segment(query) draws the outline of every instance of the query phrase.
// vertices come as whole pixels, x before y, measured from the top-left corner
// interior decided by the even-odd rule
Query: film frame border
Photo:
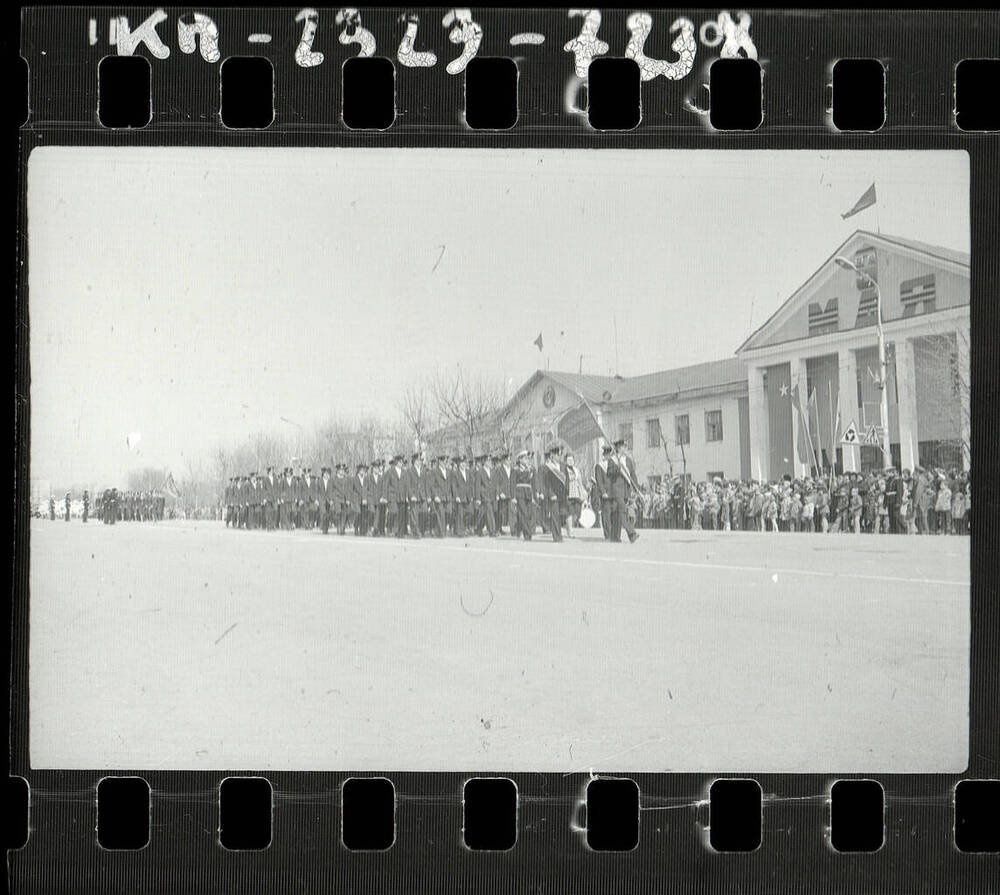
[[[1000,605],[990,592],[997,548],[994,490],[998,424],[987,407],[998,386],[994,349],[1000,330],[996,308],[988,301],[1000,284],[995,242],[1000,233],[998,134],[958,131],[949,87],[960,59],[997,57],[1000,20],[995,13],[871,11],[838,13],[751,12],[763,73],[763,125],[753,132],[719,132],[666,113],[659,121],[647,109],[682,109],[685,90],[715,57],[700,50],[693,76],[679,85],[658,79],[643,84],[643,122],[632,132],[596,132],[562,110],[568,58],[558,47],[518,58],[519,77],[538,105],[519,108],[518,124],[508,132],[471,131],[462,124],[461,78],[446,78],[442,64],[457,51],[442,39],[427,42],[442,60],[432,77],[411,79],[436,100],[420,116],[400,116],[385,132],[351,131],[336,119],[338,78],[306,80],[291,54],[297,31],[278,43],[241,47],[240,55],[267,52],[275,67],[276,96],[295,100],[265,131],[228,131],[203,108],[218,86],[199,54],[181,54],[166,30],[172,58],[152,61],[153,119],[145,129],[107,131],[96,121],[96,57],[83,38],[86,18],[119,13],[118,9],[28,9],[22,19],[22,55],[28,60],[33,112],[19,134],[18,165],[23,174],[30,151],[38,145],[429,146],[792,149],[962,149],[968,152],[971,178],[973,434],[977,523],[972,535],[970,763],[965,774],[759,774],[722,768],[719,774],[629,774],[627,766],[594,770],[602,776],[626,776],[636,781],[644,810],[641,815],[639,847],[631,852],[594,852],[586,846],[578,819],[589,776],[496,771],[518,785],[518,844],[507,853],[471,852],[461,845],[462,785],[478,773],[384,773],[396,788],[396,841],[385,853],[348,852],[340,845],[338,793],[342,779],[372,774],[253,771],[195,772],[30,770],[27,743],[29,419],[25,188],[18,183],[18,224],[8,244],[17,252],[18,296],[15,312],[16,409],[11,771],[30,782],[30,834],[25,848],[8,854],[11,877],[23,891],[98,891],[126,884],[143,891],[217,891],[234,886],[274,888],[304,873],[310,888],[362,878],[374,890],[431,889],[463,884],[496,891],[571,879],[580,891],[664,884],[715,889],[729,883],[818,892],[863,877],[873,889],[924,887],[930,879],[968,892],[987,891],[995,879],[995,855],[960,853],[953,843],[954,787],[960,780],[1000,778],[1000,719],[994,683],[1000,679]],[[823,67],[845,56],[888,59],[885,126],[873,134],[836,133],[824,120]],[[884,786],[886,840],[874,854],[836,854],[824,835],[829,787],[835,780],[863,776]],[[716,854],[706,843],[704,822],[708,788],[717,777],[752,777],[763,787],[763,840],[755,852]],[[265,851],[228,853],[218,845],[218,785],[233,774],[266,776],[274,791],[273,840]],[[139,852],[103,851],[96,842],[96,786],[108,775],[142,776],[152,789],[151,843]],[[569,31],[564,11],[481,11],[485,34],[505,26],[563,36]],[[289,10],[210,10],[223,35],[290,18]],[[396,11],[361,10],[373,33],[395,33]],[[622,35],[626,10],[605,10],[601,36]],[[327,29],[328,72],[347,56]],[[181,91],[171,104],[156,100],[164,89]],[[443,10],[421,10],[421,19],[432,24]],[[139,23],[150,10],[131,8],[124,12]],[[165,105],[177,109],[177,117],[156,115]],[[332,22],[335,10],[320,10],[321,21]],[[169,12],[170,26],[186,10]]]

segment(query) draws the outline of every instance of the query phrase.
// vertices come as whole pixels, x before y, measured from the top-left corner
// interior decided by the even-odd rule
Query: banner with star
[[[793,439],[793,412],[791,386],[790,366],[786,363],[767,367],[765,373],[765,393],[767,402],[769,459],[768,477],[772,480],[781,479],[784,475],[795,476],[795,449]]]

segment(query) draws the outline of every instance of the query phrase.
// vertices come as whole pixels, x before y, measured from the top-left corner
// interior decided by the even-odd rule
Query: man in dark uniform
[[[440,481],[443,486],[442,503],[445,522],[445,534],[454,533],[454,504],[452,492],[452,480],[455,474],[452,457],[443,454],[439,459],[439,467]]]
[[[510,508],[511,486],[510,479],[511,471],[509,451],[503,450],[493,458],[494,471],[496,478],[496,519],[498,533],[503,531],[505,526],[510,532],[512,528],[509,512]]]
[[[310,467],[303,467],[300,471],[299,499],[300,521],[299,527],[307,530],[314,528],[315,516],[315,489]]]
[[[430,517],[428,529],[435,537],[443,538],[447,527],[446,517],[447,499],[450,492],[450,486],[441,467],[442,457],[431,457],[431,465],[426,474],[427,484],[427,495],[429,503],[429,513]]]
[[[372,461],[369,473],[370,483],[369,497],[371,508],[371,532],[373,537],[383,536],[385,532],[385,524],[386,506],[382,493],[385,473],[383,459],[376,457]]]
[[[510,478],[511,486],[511,504],[510,508],[511,526],[511,534],[515,537],[523,536],[526,541],[531,541],[534,527],[533,508],[535,489],[535,473],[529,462],[530,451],[523,451],[518,455],[516,466],[512,469]]]
[[[90,504],[90,500],[89,491],[85,489],[83,493],[83,499],[82,522],[87,523],[88,519]]]
[[[233,495],[233,516],[232,527],[241,529],[243,513],[242,507],[244,490],[243,476],[239,474],[233,477],[232,493]]]
[[[605,540],[611,540],[611,500],[608,476],[608,465],[613,449],[610,445],[605,444],[602,448],[602,456],[595,465],[592,504],[593,509],[600,514],[603,536]]]
[[[405,488],[403,464],[403,456],[397,454],[391,458],[391,462],[382,479],[382,485],[381,498],[384,502],[386,510],[385,523],[385,535],[394,535],[399,538],[404,536],[406,527],[406,515]]]
[[[311,467],[309,468],[310,484],[310,528],[317,527],[320,525],[322,511],[321,476],[320,474],[313,475]],[[330,468],[332,474],[332,467],[327,467]]]
[[[884,498],[888,516],[889,533],[899,533],[899,517],[900,495],[901,488],[900,481],[894,468],[890,468],[886,474]]]
[[[249,512],[248,515],[248,528],[255,529],[262,527],[263,493],[263,489],[259,479],[257,471],[253,471],[250,476],[250,487],[248,493]]]
[[[293,527],[297,530],[304,528],[304,513],[306,500],[305,485],[305,468],[300,466],[297,473],[293,470],[293,513],[292,515]]]
[[[110,524],[114,525],[118,521],[120,512],[120,500],[117,488],[111,488],[110,507]]]
[[[294,512],[294,480],[291,467],[285,467],[276,487],[276,498],[279,528],[283,530],[291,530]]]
[[[406,505],[407,520],[406,524],[411,537],[419,539],[423,533],[423,517],[428,498],[429,484],[429,476],[423,465],[421,456],[419,452],[411,454],[411,464],[406,471],[404,493]]]
[[[266,530],[274,530],[277,523],[276,491],[277,481],[273,467],[268,466],[261,481],[262,489],[261,495],[263,526]]]
[[[67,491],[65,495],[64,502],[64,521],[69,523],[70,519],[70,513],[71,499],[70,492]]]
[[[545,461],[541,469],[541,475],[545,515],[547,519],[547,526],[554,542],[562,542],[562,521],[568,506],[568,484],[567,477],[559,461],[559,447],[551,447],[546,450]]]
[[[620,439],[614,443],[615,451],[609,458],[608,471],[609,492],[611,499],[611,541],[620,543],[622,526],[626,531],[630,542],[633,543],[639,536],[633,525],[628,513],[628,501],[632,493],[636,488],[636,474],[633,460],[626,452],[626,442]]]
[[[332,519],[335,518],[338,504],[335,488],[332,479],[330,467],[324,466],[321,469],[321,476],[318,488],[318,507],[320,527],[323,535],[328,534]]]
[[[477,536],[482,536],[484,525],[490,538],[497,536],[496,512],[499,478],[493,468],[493,458],[488,455],[483,455],[478,458],[479,464],[474,490],[474,503],[476,511],[475,532]]]
[[[542,459],[537,465],[532,464],[534,476],[535,500],[533,511],[532,528],[539,525],[543,533],[548,533],[549,518],[547,505],[545,501],[545,491],[543,483],[543,470],[547,454],[543,454]]]
[[[454,458],[457,468],[451,478],[451,493],[454,510],[454,536],[465,538],[470,520],[469,515],[472,507],[473,493],[473,485],[472,476],[465,457],[459,456]]]
[[[367,464],[363,463],[357,463],[355,474],[350,483],[350,487],[345,489],[348,497],[351,511],[354,517],[354,530],[355,536],[363,536],[367,535],[371,522],[371,502],[370,498],[371,482]]]
[[[353,496],[354,490],[352,481],[348,474],[348,467],[346,463],[339,462],[334,465],[332,482],[333,492],[332,515],[339,535],[344,535],[348,526],[355,515]],[[358,522],[355,517],[355,529]]]
[[[239,516],[240,522],[239,527],[242,529],[248,529],[250,525],[251,493],[252,488],[251,477],[248,475],[242,475],[239,490],[239,501],[240,505]]]

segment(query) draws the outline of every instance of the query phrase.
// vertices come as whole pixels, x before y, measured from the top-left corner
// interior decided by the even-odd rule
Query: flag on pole
[[[168,472],[162,484],[160,489],[174,499],[179,499],[180,495],[177,489],[172,473]]]
[[[832,396],[832,379],[828,381],[828,388],[830,419],[830,425],[828,446],[831,468],[835,467],[836,463],[836,451],[837,447],[840,422],[840,398],[839,381],[838,386],[836,404],[834,404]]]
[[[854,215],[867,208],[875,205],[877,200],[875,183],[873,182],[870,186],[849,211],[840,216],[845,220]]]
[[[824,467],[822,435],[822,427],[820,419],[819,404],[815,386],[809,394],[807,405],[807,413],[808,431],[815,436],[813,440],[813,450],[820,473]]]
[[[606,444],[611,444],[611,440],[604,429],[599,420],[597,415],[586,398],[578,389],[575,393],[582,403],[590,417],[595,431],[603,439]]]
[[[796,423],[797,435],[795,447],[798,462],[810,469],[818,466],[816,461],[810,432],[808,426],[808,413],[805,408],[798,382],[796,382],[791,389],[792,414]]]
[[[554,434],[562,441],[576,449],[590,441],[604,436],[604,434],[589,406],[583,402],[575,408],[571,408],[561,415],[553,426]]]
[[[543,349],[543,344],[542,333],[540,332],[533,344],[537,346],[538,350],[541,352]]]

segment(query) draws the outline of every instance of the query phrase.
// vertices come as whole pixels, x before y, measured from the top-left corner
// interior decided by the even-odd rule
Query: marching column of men
[[[106,524],[129,521],[146,522],[163,520],[165,513],[165,496],[157,491],[136,491],[132,490],[120,491],[116,488],[108,488],[96,493],[95,512],[96,517]],[[83,522],[88,520],[90,502],[89,493],[85,490],[83,501]]]
[[[225,526],[239,529],[336,531],[341,536],[351,527],[356,536],[391,537],[497,536],[505,532],[530,541],[539,528],[561,542],[564,524],[568,532],[573,523],[570,481],[579,474],[568,468],[559,446],[547,449],[544,463],[536,469],[530,451],[522,451],[512,464],[509,452],[468,457],[441,455],[430,458],[427,465],[420,453],[357,464],[352,472],[344,462],[321,468],[317,476],[310,467],[287,468],[231,477],[223,492]],[[592,494],[607,540],[620,540],[623,526],[633,542],[637,536],[629,516],[628,504],[635,486],[635,467],[621,443],[609,449],[596,470]]]

